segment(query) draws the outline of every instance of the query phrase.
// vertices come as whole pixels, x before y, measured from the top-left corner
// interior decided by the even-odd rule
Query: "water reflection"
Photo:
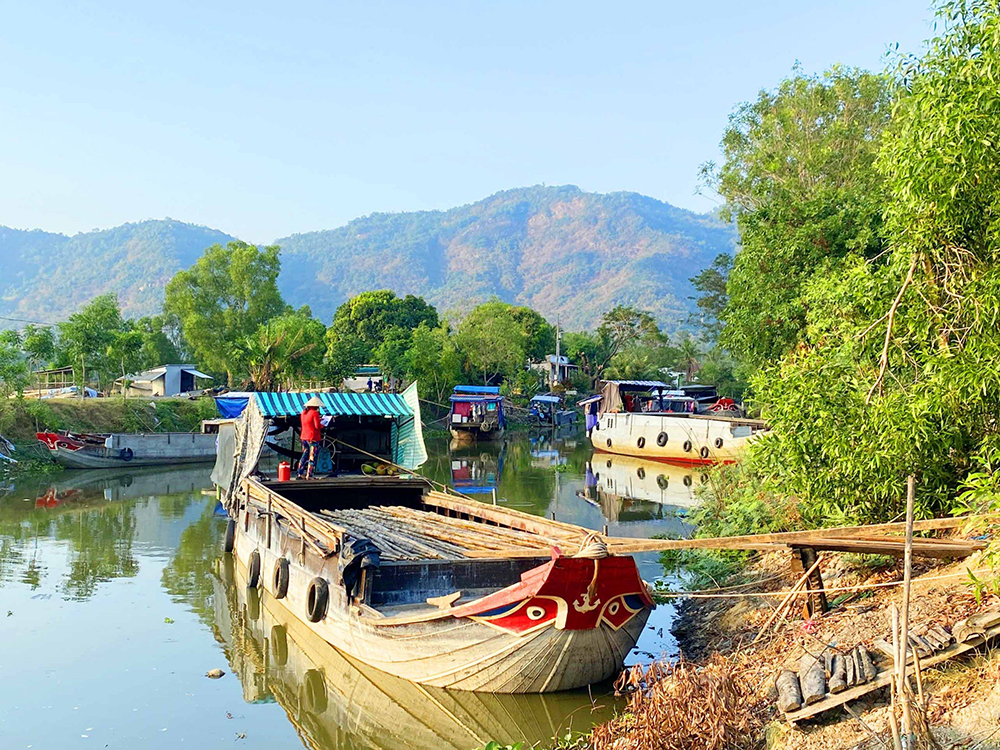
[[[358,664],[330,646],[265,592],[247,588],[244,571],[234,571],[231,554],[219,559],[215,599],[215,628],[226,645],[230,665],[241,681],[247,703],[277,702],[284,710],[307,745],[324,750],[355,748],[407,748],[433,750],[467,750],[497,738],[510,742],[551,744],[555,736],[576,725],[578,730],[610,717],[614,709],[614,699],[602,696],[592,710],[587,690],[544,695],[498,695],[447,690],[418,685]]]
[[[92,597],[100,584],[114,579],[135,577],[139,565],[133,550],[142,516],[137,512],[139,499],[157,496],[157,515],[146,522],[156,527],[158,518],[180,518],[210,484],[207,471],[193,472],[189,468],[169,470],[105,471],[71,471],[9,487],[0,502],[0,586],[13,581],[19,581],[35,589],[40,588],[47,573],[46,548],[37,544],[41,538],[61,542],[67,553],[57,590],[67,599],[81,601]]]
[[[61,747],[79,741],[82,733],[111,746],[157,748],[238,744],[242,749],[305,746],[319,749],[400,747],[470,748],[492,739],[548,743],[559,728],[584,729],[611,711],[606,687],[592,691],[605,708],[592,715],[589,693],[494,697],[429,689],[357,667],[265,600],[254,600],[217,569],[226,521],[216,515],[208,468],[70,472],[9,488],[0,499],[0,663],[17,681],[0,682],[0,724],[6,747]],[[684,535],[690,530],[676,506],[686,506],[684,478],[668,477],[668,495],[643,494],[645,484],[614,474],[619,469],[637,479],[637,469],[618,456],[596,455],[579,433],[510,433],[503,442],[450,452],[447,439],[429,440],[428,476],[459,489],[465,479],[491,491],[473,496],[490,503],[493,486],[500,504],[621,536]],[[676,651],[669,632],[673,608],[661,605],[654,612],[627,664]],[[651,580],[663,574],[656,554],[636,556],[644,579]],[[238,679],[206,680],[205,672],[228,662]],[[691,473],[693,490],[700,477]]]

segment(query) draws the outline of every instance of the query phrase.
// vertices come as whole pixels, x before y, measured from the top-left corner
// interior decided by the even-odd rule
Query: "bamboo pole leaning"
[[[822,556],[818,556],[816,560],[813,564],[800,578],[795,584],[768,619],[757,635],[751,643],[756,643],[769,629],[772,624],[806,582],[811,575],[819,566],[822,560]]]

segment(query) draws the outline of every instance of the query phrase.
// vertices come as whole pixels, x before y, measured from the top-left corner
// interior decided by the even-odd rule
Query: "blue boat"
[[[452,437],[459,442],[472,442],[480,440],[491,440],[499,438],[507,427],[503,406],[503,399],[497,386],[457,385],[450,398],[451,406],[449,424]]]
[[[577,415],[575,410],[566,409],[563,398],[556,394],[548,393],[534,396],[529,402],[529,415],[538,425],[555,427],[576,422]]]

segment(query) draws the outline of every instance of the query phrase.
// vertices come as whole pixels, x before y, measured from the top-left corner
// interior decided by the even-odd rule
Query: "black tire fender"
[[[612,439],[610,438],[609,438],[606,440],[606,444],[609,449],[612,445]]]
[[[285,626],[281,625],[274,625],[271,630],[270,637],[272,654],[275,662],[278,666],[286,666],[288,657],[287,632]]]
[[[307,591],[306,608],[307,619],[313,623],[318,622],[326,616],[329,602],[329,586],[326,580],[317,576],[310,583]]]
[[[272,584],[273,594],[276,599],[281,599],[286,597],[289,583],[289,562],[287,558],[281,557],[275,563]]]
[[[703,446],[700,450],[700,454],[703,459],[708,459],[710,455],[710,451],[707,446]]]
[[[693,446],[692,445],[692,441],[689,440],[685,441],[682,447],[685,452],[691,452]]]
[[[637,447],[641,449],[644,448],[645,444],[645,437],[641,436],[638,439],[637,443]]]
[[[227,524],[225,535],[224,550],[227,553],[232,553],[234,549],[236,523],[234,519],[229,518]]]
[[[302,686],[303,694],[303,706],[308,713],[315,714],[321,714],[325,712],[328,704],[326,684],[321,671],[311,668],[304,673]]]
[[[720,449],[723,447],[724,443],[723,438],[719,437],[714,441],[715,448]]]
[[[248,564],[247,584],[248,588],[257,588],[260,582],[261,562],[259,551],[255,549],[251,553]]]
[[[658,446],[661,447],[665,446],[668,441],[668,436],[666,432],[660,432],[656,440]]]
[[[134,457],[134,453],[131,448],[122,448],[119,453],[120,458],[125,461],[131,461]]]

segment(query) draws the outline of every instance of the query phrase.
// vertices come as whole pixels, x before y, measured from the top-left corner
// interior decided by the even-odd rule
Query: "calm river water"
[[[609,686],[544,696],[493,696],[429,689],[358,667],[316,639],[296,622],[288,622],[233,582],[232,564],[221,553],[226,520],[217,509],[207,467],[152,471],[76,471],[0,490],[0,748],[146,748],[209,747],[346,749],[379,748],[474,748],[490,740],[542,742],[567,729],[582,730],[612,714],[616,704]],[[611,534],[640,537],[688,532],[682,516],[702,478],[699,472],[594,453],[582,434],[560,437],[544,434],[511,436],[504,444],[451,451],[446,440],[427,440],[432,458],[422,471],[488,503],[495,488],[500,504],[599,530],[607,523]],[[663,605],[654,612],[629,662],[636,663],[676,651],[669,630],[673,608]],[[663,575],[655,554],[639,557],[643,577],[650,581]],[[214,667],[228,673],[218,681],[204,677]]]

